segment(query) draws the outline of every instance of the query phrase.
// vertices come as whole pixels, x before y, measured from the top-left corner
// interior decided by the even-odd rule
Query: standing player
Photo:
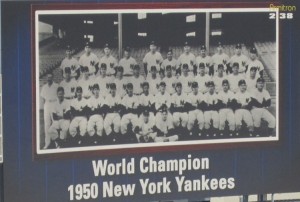
[[[171,95],[175,93],[175,84],[177,83],[177,79],[172,73],[172,69],[171,65],[168,65],[166,68],[166,75],[163,79],[162,82],[163,80],[166,84],[166,91]]]
[[[136,60],[132,57],[131,56],[131,51],[130,47],[126,47],[124,50],[124,56],[119,62],[119,66],[122,66],[124,69],[124,74],[125,78],[127,76],[132,76],[133,74],[133,69],[136,64],[137,64]]]
[[[221,101],[220,105],[219,114],[220,121],[219,125],[220,135],[223,136],[224,128],[225,130],[225,125],[226,121],[228,122],[229,130],[229,136],[233,136],[232,135],[235,129],[235,118],[233,110],[233,103],[236,103],[236,101],[234,97],[234,93],[233,92],[229,90],[229,83],[227,79],[225,79],[222,81],[222,85],[223,89],[218,93],[219,99]]]
[[[150,94],[155,95],[158,93],[159,83],[160,85],[161,79],[157,74],[157,70],[155,66],[152,66],[150,72],[150,76],[149,74],[147,78],[146,79],[146,80],[149,84],[149,88]]]
[[[189,71],[194,73],[195,76],[197,73],[197,67],[194,65],[196,65],[195,56],[194,54],[190,52],[190,46],[188,42],[185,42],[184,45],[184,51],[180,56],[178,59],[178,67],[181,75],[181,69],[183,64],[187,64],[188,66]]]
[[[70,103],[64,99],[64,88],[62,87],[58,87],[57,90],[57,96],[58,100],[53,103],[52,115],[53,121],[52,125],[50,127],[48,132],[50,137],[55,143],[56,148],[58,148],[66,146],[65,143],[67,137],[67,133],[69,128],[70,122]]]
[[[161,65],[161,68],[166,71],[166,67],[169,66],[171,66],[172,74],[174,76],[176,76],[178,72],[177,67],[177,61],[174,57],[173,59],[173,53],[172,49],[169,49],[167,53],[167,58],[164,60],[163,61]]]
[[[118,64],[116,59],[111,55],[111,50],[109,46],[110,45],[106,43],[104,47],[104,55],[100,60],[100,64],[103,65],[101,64],[106,64],[107,70],[107,76],[111,76],[115,74],[115,68],[117,65]]]
[[[93,78],[94,76],[98,71],[99,60],[97,56],[93,53],[92,54],[91,44],[88,42],[86,42],[85,45],[85,53],[80,57],[79,62],[80,68],[87,67],[88,67],[89,71],[89,74],[92,75]]]
[[[58,85],[64,88],[64,98],[70,100],[74,98],[75,96],[75,90],[77,86],[77,81],[76,83],[75,79],[71,78],[71,68],[67,67],[64,70],[65,78],[64,76],[64,80]]]
[[[260,77],[263,77],[264,66],[263,65],[257,58],[257,49],[254,47],[253,46],[250,50],[250,57],[248,61],[248,65],[247,63],[248,68],[255,67],[257,68],[257,71]],[[248,73],[249,73],[249,71],[245,71]]]
[[[239,81],[245,79],[244,74],[239,74],[239,64],[237,63],[233,63],[232,69],[232,73],[228,75],[228,78],[227,76],[230,85],[231,91],[233,91],[235,94],[238,90],[239,92]]]
[[[53,74],[51,73],[50,72],[47,76],[47,83],[42,87],[40,96],[41,96],[44,107],[43,106],[44,112],[44,120],[45,138],[45,142],[44,149],[47,149],[51,143],[49,133],[48,135],[48,131],[50,127],[52,122],[51,115],[51,109],[52,105],[57,99],[57,93],[58,83],[57,85],[54,81],[53,83]]]
[[[139,118],[136,131],[135,131],[137,139],[138,142],[141,143],[154,142],[155,139],[157,135],[157,133],[155,129],[155,116],[147,111],[149,110],[144,110],[140,117]]]
[[[195,77],[194,75],[189,73],[188,66],[189,65],[185,64],[182,67],[182,75],[177,79],[182,82],[182,87],[183,93],[187,94],[191,92],[191,84],[195,81]]]
[[[268,124],[268,135],[272,137],[275,128],[276,120],[275,122],[275,117],[270,113],[268,109],[271,105],[271,99],[270,95],[268,91],[264,89],[264,85],[265,83],[263,78],[258,78],[257,81],[257,89],[254,90],[252,94],[252,98],[255,102],[253,103],[255,103],[251,111],[252,116],[253,118],[255,130],[256,135],[259,136],[262,132],[260,126],[261,128],[261,120],[265,120]]]
[[[93,92],[93,96],[89,99],[87,106],[88,110],[89,119],[87,123],[87,131],[89,135],[89,139],[88,142],[94,144],[98,144],[98,140],[99,141],[103,140],[103,129],[104,125],[103,116],[104,111],[103,108],[104,103],[104,99],[100,94],[100,89],[98,84],[94,84],[92,92]]]
[[[160,53],[157,51],[157,47],[155,42],[153,40],[150,44],[150,50],[145,56],[143,59],[144,69],[145,74],[147,77],[148,71],[148,67],[156,66],[156,69],[160,69],[160,66],[163,60],[163,59]]]
[[[71,143],[72,144],[81,145],[83,140],[86,135],[87,129],[87,106],[88,104],[86,99],[84,99],[82,95],[83,91],[82,87],[78,86],[76,89],[76,92],[77,98],[72,100],[70,108],[71,108],[71,113],[73,118],[70,124],[69,131],[70,134],[72,138]],[[79,135],[77,135],[77,131],[79,128]]]
[[[104,97],[106,97],[108,93],[109,84],[112,83],[113,79],[112,77],[107,76],[107,67],[105,63],[102,63],[100,67],[100,74],[99,76],[95,78],[95,83],[99,83],[98,84],[101,89],[101,95]]]
[[[259,76],[257,74],[257,68],[255,67],[250,67],[249,74],[246,74],[246,79],[245,79],[247,84],[247,88],[249,92],[251,92],[256,89],[257,78],[258,80]]]
[[[203,94],[201,93],[199,93],[198,83],[197,82],[193,82],[191,88],[192,86],[192,92],[188,94],[187,99],[187,101],[190,105],[190,109],[188,113],[188,121],[187,128],[190,132],[190,135],[194,135],[192,133],[192,131],[195,125],[196,120],[197,121],[199,128],[199,130],[197,134],[200,136],[203,135],[200,133],[202,133],[204,126],[203,102]]]
[[[120,138],[120,129],[121,121],[120,110],[121,98],[116,92],[116,84],[111,82],[110,87],[110,92],[106,97],[104,102],[104,106],[106,114],[105,116],[104,123],[104,129],[106,134],[112,142],[112,143],[116,143]]]
[[[207,91],[207,83],[212,80],[211,77],[207,74],[205,74],[205,65],[204,63],[200,63],[199,66],[199,74],[195,77],[195,81],[198,82],[199,90],[202,93],[206,93]]]
[[[215,90],[217,93],[221,91],[222,91],[223,87],[222,88],[224,79],[227,79],[227,77],[225,73],[224,72],[224,66],[223,64],[219,64],[218,66],[217,75],[216,75],[211,79],[214,81],[215,85]]]
[[[82,96],[86,99],[90,98],[92,94],[92,88],[95,83],[96,83],[95,79],[91,78],[89,73],[89,69],[88,67],[84,67],[82,68],[83,78],[79,79],[77,83],[77,87],[78,86],[82,87]]]
[[[145,78],[144,77],[140,75],[140,67],[139,65],[135,65],[134,68],[133,73],[133,77],[128,78],[128,80],[134,84],[135,86],[133,93],[136,95],[140,95],[142,92],[142,85],[145,81]]]
[[[215,53],[212,57],[212,63],[214,67],[214,71],[216,70],[218,65],[223,64],[225,68],[226,65],[226,69],[225,70],[227,74],[231,72],[231,70],[229,66],[227,65],[229,60],[229,56],[223,52],[223,46],[221,42],[219,42],[217,48],[217,53]]]
[[[238,109],[236,109],[235,113],[236,127],[237,135],[239,135],[239,131],[241,130],[242,125],[242,121],[244,121],[245,122],[247,126],[249,131],[249,135],[252,136],[253,130],[253,121],[252,116],[249,110],[250,110],[251,106],[251,95],[247,90],[246,80],[241,80],[238,82],[239,90],[235,95],[238,105]]]
[[[65,68],[70,68],[71,72],[71,77],[74,78],[78,78],[80,73],[79,70],[79,65],[78,61],[74,58],[72,56],[72,51],[70,46],[68,45],[66,48],[66,56],[62,61],[60,67],[62,71],[63,76],[65,79]]]
[[[118,66],[117,68],[116,66],[116,76],[114,80],[113,81],[114,84],[115,82],[117,94],[118,95],[122,98],[126,95],[126,86],[128,82],[128,79],[123,76],[123,74],[124,70],[122,66]]]
[[[205,69],[206,74],[210,74],[208,75],[212,76],[214,75],[214,70],[212,64],[212,60],[210,56],[209,55],[208,56],[206,52],[206,48],[203,44],[200,48],[200,54],[197,58],[196,56],[196,64],[198,68],[200,64],[200,63],[204,63],[206,68]]]
[[[239,69],[239,73],[241,74],[245,74],[245,73],[247,69],[246,70],[247,61],[249,60],[248,57],[243,54],[242,53],[242,46],[241,44],[237,44],[235,48],[235,55],[233,55],[230,59],[228,63],[230,66],[231,67],[233,63],[238,63],[240,68]]]
[[[213,81],[209,81],[207,84],[208,90],[208,92],[204,94],[204,101],[206,105],[206,109],[204,113],[204,119],[205,127],[207,134],[207,138],[209,135],[209,130],[211,130],[213,134],[214,138],[216,136],[219,128],[219,115],[218,111],[219,99],[218,95],[215,92],[215,86]],[[212,120],[212,125],[211,123]]]

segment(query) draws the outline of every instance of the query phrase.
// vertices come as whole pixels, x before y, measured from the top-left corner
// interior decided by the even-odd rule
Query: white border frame
[[[154,9],[108,9],[100,10],[102,9],[94,10],[39,10],[35,11],[35,58],[36,76],[35,74],[36,82],[36,119],[36,148],[37,154],[48,154],[72,152],[88,151],[107,150],[116,149],[156,147],[167,146],[196,145],[208,144],[231,143],[256,142],[262,142],[279,141],[279,83],[279,16],[279,9],[262,8],[225,8],[207,9],[203,8],[191,9]],[[259,12],[276,13],[276,83],[276,137],[243,138],[227,139],[182,141],[174,142],[157,143],[129,144],[107,145],[93,146],[69,148],[52,149],[42,150],[40,148],[40,112],[39,114],[40,105],[39,70],[39,55],[38,16],[45,14],[49,15],[66,14],[117,14],[122,13],[126,14],[131,13],[135,14],[140,13],[205,13],[208,12]]]

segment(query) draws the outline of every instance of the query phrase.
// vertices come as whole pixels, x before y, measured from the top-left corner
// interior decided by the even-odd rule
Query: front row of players
[[[187,95],[182,92],[182,85],[180,82],[176,84],[176,93],[169,97],[165,93],[166,83],[160,82],[160,94],[154,97],[149,92],[149,83],[145,82],[142,87],[143,91],[142,95],[138,97],[134,95],[132,83],[127,84],[127,95],[121,99],[116,92],[116,86],[114,83],[110,84],[110,92],[105,99],[100,95],[100,89],[98,83],[93,86],[93,95],[88,101],[83,97],[81,87],[76,87],[76,98],[69,103],[64,97],[64,88],[60,86],[57,90],[58,100],[54,103],[52,113],[53,122],[48,132],[53,143],[51,147],[65,147],[85,145],[97,145],[133,143],[144,142],[166,142],[182,140],[190,140],[212,138],[226,138],[242,136],[244,137],[259,136],[270,136],[274,135],[275,123],[275,118],[267,109],[271,104],[271,99],[269,94],[264,88],[264,80],[261,78],[257,78],[257,87],[252,93],[248,92],[245,80],[239,80],[239,90],[235,95],[230,89],[228,80],[223,80],[222,84],[223,90],[216,94],[214,82],[210,81],[207,84],[208,92],[204,94],[200,93],[197,82],[192,83],[192,92]],[[266,121],[268,125],[268,131],[261,127],[262,119]]]

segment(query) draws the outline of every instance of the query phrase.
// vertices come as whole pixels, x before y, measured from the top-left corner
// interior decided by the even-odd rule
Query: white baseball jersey
[[[249,76],[250,72],[250,68],[252,67],[256,67],[257,69],[257,73],[258,75],[260,71],[264,70],[264,67],[262,63],[257,59],[253,60],[249,59],[247,62],[248,68],[247,73]]]
[[[191,89],[191,85],[195,80],[195,76],[192,74],[185,75],[183,74],[178,78],[178,82],[179,80],[182,84],[182,91],[186,94],[191,92],[192,91]]]
[[[163,59],[160,53],[157,51],[154,53],[152,53],[151,51],[147,53],[143,59],[143,63],[146,64],[147,64],[148,69],[152,66],[156,66],[156,69],[159,70],[160,68],[160,64],[162,63]]]
[[[225,93],[222,89],[218,94],[220,100],[225,104],[226,104],[231,100],[235,98],[235,94],[231,91],[229,90],[226,92]]]
[[[73,98],[75,96],[75,92],[77,85],[77,83],[75,79],[71,79],[71,80],[67,82],[66,80],[60,81],[62,82],[58,85],[64,88],[64,97],[67,98]]]
[[[271,99],[271,97],[268,91],[264,89],[260,92],[258,89],[256,89],[252,91],[252,97],[256,99],[259,103],[262,103],[264,99],[267,100]]]
[[[156,119],[156,126],[158,129],[166,134],[167,134],[169,130],[174,128],[173,121],[173,120],[172,116],[167,116],[167,119],[165,120],[163,120],[162,116],[157,116]]]
[[[95,67],[98,62],[99,64],[99,58],[93,53],[88,54],[90,55],[84,54],[82,55],[79,60],[79,65],[82,66],[87,66],[89,68],[89,72],[90,74],[94,74],[96,72],[96,68]]]
[[[71,69],[71,76],[74,77],[76,76],[76,72],[79,67],[79,63],[78,63],[77,59],[76,59],[72,57],[70,59],[66,57],[66,58],[63,59],[61,63],[60,68],[62,69],[63,73],[63,77],[65,77],[65,68],[68,67]]]
[[[207,90],[206,83],[210,81],[212,81],[212,79],[209,75],[205,74],[203,75],[199,74],[195,77],[195,81],[198,82],[199,90],[200,92],[205,93]]]
[[[117,94],[121,97],[123,97],[126,93],[126,86],[128,82],[128,81],[127,77],[122,77],[124,78],[119,79],[121,78],[114,78],[113,83],[117,84],[116,85],[116,94]]]
[[[84,97],[88,97],[92,95],[92,88],[95,83],[98,83],[95,80],[95,79],[90,78],[86,80],[87,79],[83,78],[79,80],[78,79],[77,86],[83,87],[82,88],[82,96]]]
[[[220,54],[217,53],[213,55],[212,58],[212,62],[214,66],[214,70],[217,71],[217,68],[219,64],[223,64],[224,66],[224,61],[226,65],[229,61],[229,57],[228,55],[224,53]],[[227,69],[225,65],[224,68],[225,66],[225,70]]]
[[[138,124],[138,126],[141,130],[142,134],[148,134],[151,130],[152,132],[152,129],[155,125],[155,117],[154,115],[150,113],[148,122],[147,123],[144,121],[144,117],[143,113],[139,118],[137,126]]]
[[[105,97],[104,102],[104,104],[110,107],[115,107],[113,106],[121,104],[121,100],[122,101],[120,96],[116,94],[114,98],[111,94],[109,94]]]
[[[196,59],[194,54],[190,52],[187,54],[185,53],[181,54],[179,58],[178,59],[178,66],[182,67],[183,64],[188,64],[190,72],[191,71],[193,71],[193,65],[197,64],[196,63]]]
[[[138,64],[137,63],[136,61],[133,57],[125,58],[126,57],[122,58],[119,62],[119,66],[122,66],[124,69],[124,74],[132,75],[133,73],[133,69],[134,65]]]
[[[171,98],[171,103],[174,104],[174,107],[184,107],[184,106],[187,101],[187,95],[183,93],[182,93],[179,95],[176,93],[172,95]]]
[[[217,74],[216,73],[214,77],[212,77],[212,79],[215,85],[215,89],[217,93],[218,92],[222,91],[223,87],[222,89],[222,83],[224,79],[228,79],[226,75],[224,73],[222,77],[221,77]]]
[[[218,93],[217,95],[215,92],[212,94],[211,94],[208,92],[204,94],[204,102],[210,105],[217,104],[217,103],[219,99]]]
[[[155,80],[154,77],[153,79],[151,75],[148,75],[146,79],[146,80],[149,84],[149,91],[152,95],[156,95],[158,92],[159,85],[162,80],[161,81],[160,77],[156,76]]]
[[[197,107],[197,105],[201,103],[203,101],[204,97],[202,93],[198,92],[196,95],[192,92],[188,94],[187,97],[187,103],[188,101],[191,105],[192,103],[192,106]]]
[[[235,94],[235,97],[238,103],[242,104],[242,106],[243,106],[247,105],[250,101],[252,96],[250,92],[249,94],[249,91],[246,90],[246,91],[242,93],[240,90]]]
[[[155,108],[158,109],[164,104],[166,104],[166,105],[169,109],[170,105],[170,101],[171,97],[169,93],[165,92],[163,95],[161,92],[158,92],[155,96]]]
[[[239,65],[239,71],[240,73],[244,73],[246,69],[247,61],[248,63],[249,58],[243,54],[239,55],[236,54],[234,55],[230,58],[229,63],[232,67],[233,63],[238,63]]]
[[[173,77],[164,77],[162,81],[164,81],[166,84],[166,91],[170,94],[176,93],[175,92],[175,85],[179,80],[175,77],[171,76]]]
[[[42,88],[41,91],[40,96],[45,99],[46,102],[52,102],[56,100],[57,98],[57,88],[59,87],[58,84],[57,84],[53,82],[50,87],[47,82]]]
[[[245,79],[247,86],[247,90],[250,91],[254,91],[252,90],[256,89],[257,78],[258,80],[259,76],[256,74],[257,75],[253,78],[251,78],[250,75],[246,74],[246,79]]]
[[[74,109],[78,111],[82,111],[82,109],[86,107],[87,105],[88,107],[88,102],[90,102],[85,99],[83,97],[81,100],[75,99],[72,100],[70,106],[74,108]]]
[[[233,74],[229,74],[228,77],[227,76],[230,85],[230,89],[235,93],[239,90],[239,88],[238,84],[240,80],[245,79],[245,78],[244,74],[239,74],[235,75]]]
[[[139,77],[135,77],[135,76],[128,78],[128,82],[131,82],[133,85],[133,90],[134,94],[141,94],[142,92],[142,86],[141,88],[142,83],[146,82],[145,81],[144,77],[140,75]]]
[[[103,106],[104,102],[104,97],[100,95],[99,96],[97,99],[95,96],[92,96],[88,101],[88,102],[87,106],[91,109],[93,110],[98,108],[99,107]]]
[[[60,103],[58,100],[54,102],[52,106],[52,111],[51,116],[53,113],[56,114],[58,116],[63,117],[64,113],[70,110],[70,101],[66,100],[64,100]]]
[[[173,60],[169,60],[168,58],[164,60],[163,61],[161,65],[161,68],[164,70],[166,70],[166,67],[170,65],[172,68],[172,72],[174,76],[176,74],[177,64],[177,60],[174,58],[171,59]]]
[[[200,56],[196,57],[196,64],[199,69],[199,65],[200,63],[204,63],[205,65],[205,72],[207,73],[209,72],[209,68],[212,64],[212,58],[210,56],[206,55],[205,57]]]
[[[101,75],[95,78],[95,82],[98,83],[98,84],[100,88],[100,94],[104,96],[105,97],[108,93],[108,89],[109,91],[108,86],[111,82],[112,84],[113,78],[111,77],[106,76],[104,77]]]
[[[127,108],[129,108],[136,109],[139,105],[140,104],[139,99],[137,96],[133,95],[130,97],[128,94],[124,96],[121,102],[121,104]]]
[[[139,97],[140,103],[142,106],[147,106],[152,105],[155,101],[154,95],[150,94],[150,93],[147,95],[146,96],[143,92]]]
[[[111,55],[108,56],[104,55],[100,60],[99,67],[101,67],[101,64],[104,64],[102,63],[106,64],[107,68],[107,74],[114,74],[115,72],[114,67],[118,64],[116,59]]]

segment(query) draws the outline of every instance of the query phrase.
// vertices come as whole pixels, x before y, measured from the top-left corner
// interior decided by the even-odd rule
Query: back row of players
[[[195,123],[197,126],[197,135],[203,133],[205,129],[211,131],[213,135],[219,134],[223,135],[226,121],[228,123],[230,135],[236,130],[237,134],[244,120],[252,134],[255,126],[255,133],[259,134],[261,119],[265,119],[269,124],[269,129],[275,129],[275,119],[265,108],[271,105],[270,95],[264,88],[264,81],[261,77],[264,66],[256,59],[257,55],[255,47],[250,50],[250,59],[241,54],[241,45],[236,46],[236,55],[229,59],[222,51],[223,47],[219,43],[218,50],[219,57],[213,55],[212,59],[207,56],[205,47],[201,46],[201,55],[194,60],[189,45],[185,43],[185,52],[176,62],[172,57],[172,50],[168,51],[168,56],[167,60],[162,60],[161,56],[156,50],[155,44],[151,43],[150,47],[151,51],[143,58],[145,73],[150,65],[150,74],[145,77],[140,75],[140,67],[130,55],[130,49],[126,48],[124,52],[125,57],[116,65],[116,60],[111,56],[108,44],[104,49],[106,60],[102,58],[98,63],[96,56],[91,53],[90,45],[86,43],[85,54],[81,56],[78,66],[77,60],[72,58],[70,49],[66,50],[67,56],[63,61],[61,67],[63,71],[64,79],[59,85],[55,84],[51,74],[48,75],[48,83],[43,86],[40,96],[44,99],[45,141],[45,149],[50,145],[51,140],[65,140],[68,132],[73,137],[79,138],[79,143],[87,133],[89,138],[98,142],[97,138],[103,136],[104,131],[106,135],[115,134],[128,134],[128,127],[137,134],[137,141],[171,141],[178,140],[180,134],[192,134]],[[219,59],[215,74],[213,58]],[[256,88],[259,82],[261,88]],[[172,130],[175,126],[177,130]]]

